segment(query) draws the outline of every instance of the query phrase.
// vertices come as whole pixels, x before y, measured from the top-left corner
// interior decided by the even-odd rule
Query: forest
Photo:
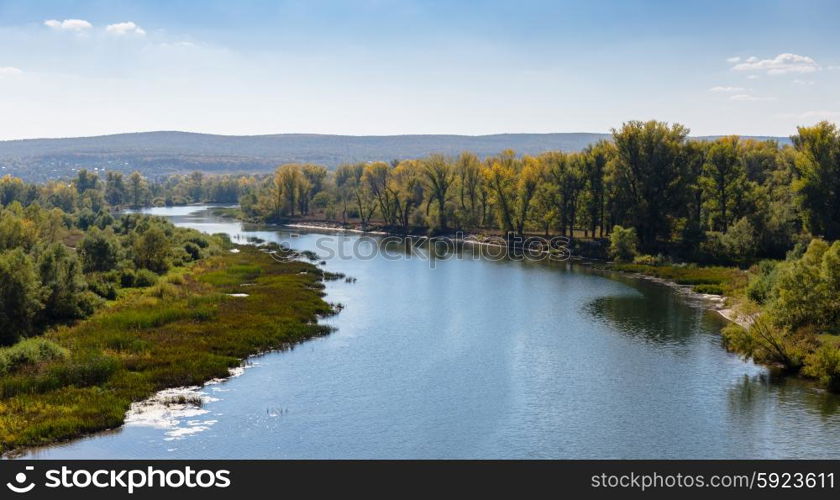
[[[729,347],[745,356],[819,379],[829,388],[840,389],[840,231],[840,130],[828,121],[799,129],[789,145],[730,136],[709,140],[691,140],[686,126],[655,121],[631,121],[614,130],[611,137],[576,152],[552,152],[521,156],[510,150],[484,157],[468,152],[452,157],[436,155],[398,161],[345,164],[334,170],[315,164],[284,164],[271,175],[208,175],[198,172],[151,182],[138,172],[127,175],[109,170],[102,178],[83,169],[70,181],[53,181],[36,186],[8,176],[0,180],[0,202],[5,206],[0,224],[1,274],[28,275],[15,270],[28,268],[41,289],[3,280],[4,321],[30,317],[5,343],[60,318],[79,316],[91,309],[94,293],[69,293],[80,304],[42,307],[59,312],[40,313],[31,304],[51,304],[42,287],[49,288],[50,262],[78,259],[74,273],[93,272],[87,291],[122,282],[117,273],[160,272],[161,266],[144,253],[146,236],[129,222],[113,222],[108,207],[162,206],[204,202],[239,204],[238,215],[249,221],[281,223],[292,221],[327,222],[369,230],[375,228],[397,234],[531,234],[568,236],[581,256],[615,261],[655,275],[675,269],[702,269],[696,283],[712,293],[727,293],[750,320],[748,329],[734,325],[723,333]],[[193,234],[176,239],[179,250],[166,258],[180,260],[195,258],[204,249]],[[742,269],[745,279],[703,278],[704,265]],[[54,244],[75,231],[86,234],[73,254]],[[116,247],[109,257],[92,256],[93,249]],[[30,305],[7,309],[25,295]]]

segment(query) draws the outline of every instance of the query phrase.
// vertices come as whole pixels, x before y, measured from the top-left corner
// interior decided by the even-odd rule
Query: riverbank
[[[670,287],[683,294],[708,303],[710,308],[725,319],[744,328],[749,328],[755,316],[740,311],[743,293],[748,281],[748,273],[738,268],[720,267],[701,267],[689,265],[655,265],[611,263],[606,265],[599,265],[601,269],[617,271],[639,278],[657,282]]]
[[[266,252],[252,246],[239,246],[232,252],[199,261],[191,267],[164,277],[153,288],[133,290],[83,322],[49,331],[40,337],[58,346],[66,355],[23,367],[0,378],[0,452],[7,453],[21,448],[63,441],[121,425],[132,403],[143,400],[166,388],[200,385],[212,379],[227,377],[247,356],[274,349],[281,349],[312,337],[327,334],[330,328],[317,323],[318,317],[332,313],[332,307],[323,300],[323,272],[311,264],[294,260],[279,262]]]

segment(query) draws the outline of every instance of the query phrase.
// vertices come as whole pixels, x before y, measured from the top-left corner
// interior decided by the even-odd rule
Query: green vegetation
[[[196,384],[225,375],[246,356],[327,332],[314,320],[331,309],[321,298],[322,271],[304,262],[277,263],[266,251],[284,252],[278,247],[260,249],[244,247],[237,253],[226,252],[232,245],[226,235],[207,235],[191,229],[177,228],[163,219],[139,214],[112,216],[109,204],[143,205],[150,186],[138,173],[125,180],[117,174],[108,173],[105,186],[96,175],[82,170],[72,183],[54,182],[36,186],[8,176],[0,179],[0,453],[20,447],[52,442],[119,425],[130,404],[166,387]],[[247,297],[229,297],[245,283],[249,284]]]
[[[840,240],[830,244],[820,239],[813,239],[804,252],[793,251],[785,262],[762,262],[751,270],[750,282],[746,290],[747,299],[761,305],[760,317],[748,328],[731,325],[723,332],[727,343],[735,351],[762,362],[776,364],[788,371],[817,379],[830,390],[840,390],[840,303]]]
[[[664,264],[616,263],[609,268],[624,272],[641,274],[671,281],[680,285],[690,285],[695,292],[702,293],[721,294],[732,295],[736,294],[743,288],[747,278],[747,273],[736,268],[713,266],[699,266],[692,264],[674,265]]]
[[[174,227],[162,220],[140,215],[112,216],[110,208],[173,205],[200,202],[239,203],[239,208],[218,211],[220,215],[272,222],[319,220],[402,233],[542,234],[571,237],[571,247],[589,257],[614,258],[616,270],[647,274],[693,287],[696,292],[723,294],[752,322],[748,329],[733,324],[723,331],[727,347],[742,355],[815,379],[832,390],[840,390],[840,270],[840,132],[829,122],[799,129],[790,145],[728,137],[707,141],[690,140],[685,126],[652,121],[625,123],[607,139],[575,152],[555,151],[521,156],[511,151],[483,157],[473,153],[343,165],[333,171],[314,164],[283,164],[270,176],[210,176],[197,172],[150,182],[137,171],[128,176],[110,170],[103,179],[82,169],[71,181],[53,181],[36,186],[6,175],[0,183],[0,343],[0,395],[0,439],[5,449],[66,438],[119,424],[129,403],[164,387],[196,383],[225,373],[245,355],[325,332],[313,320],[329,310],[316,291],[320,280],[337,278],[304,263],[278,264],[264,253],[250,248],[237,255],[223,252],[230,244],[225,238]],[[253,283],[246,298],[228,297],[243,283]]]
[[[114,218],[104,204],[94,213],[92,209],[97,187],[85,188],[79,207],[72,193],[78,193],[65,185],[34,188],[9,178],[3,178],[8,204],[0,209],[0,346],[12,344],[21,339],[39,334],[51,326],[70,323],[89,316],[107,301],[116,299],[121,289],[150,286],[172,267],[182,266],[221,252],[229,243],[225,238],[208,236],[193,230],[176,228],[162,219],[134,214]],[[77,185],[97,186],[96,177],[82,172]],[[54,206],[57,201],[71,212]],[[63,194],[57,199],[56,192]]]
[[[212,378],[228,376],[228,369],[239,365],[243,357],[270,349],[277,349],[329,331],[316,323],[317,316],[331,313],[331,308],[322,299],[322,272],[310,264],[296,261],[280,263],[256,247],[239,247],[240,253],[227,253],[206,259],[159,279],[155,286],[122,294],[111,306],[74,325],[51,329],[39,338],[28,339],[0,350],[0,452],[61,440],[120,425],[131,402],[140,400],[165,387],[200,384]],[[246,282],[248,297],[232,297],[226,294],[242,291]]]
[[[634,228],[624,228],[620,226],[615,226],[610,236],[610,257],[617,262],[625,262],[634,261],[638,254],[637,248],[638,246],[638,239]],[[645,263],[643,259],[639,264]]]

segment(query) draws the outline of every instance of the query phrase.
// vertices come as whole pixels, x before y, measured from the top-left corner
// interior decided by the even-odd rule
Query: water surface
[[[338,329],[332,335],[302,343],[292,350],[252,358],[243,375],[201,389],[207,400],[200,412],[175,417],[165,425],[132,424],[111,432],[30,453],[33,458],[703,458],[840,458],[840,400],[798,380],[774,381],[766,370],[726,352],[720,344],[721,318],[666,286],[627,277],[602,275],[583,266],[464,258],[430,261],[406,257],[398,249],[369,258],[329,259],[325,268],[357,278],[357,283],[329,282],[327,300],[345,305],[343,312],[327,321]],[[236,240],[257,237],[323,253],[344,237],[343,246],[370,256],[378,242],[355,235],[303,233],[293,238],[288,229],[252,227],[186,207],[150,210],[177,223],[211,233],[226,232]]]

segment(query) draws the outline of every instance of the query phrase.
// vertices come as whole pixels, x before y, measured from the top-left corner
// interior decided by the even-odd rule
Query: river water
[[[240,242],[252,236],[318,252],[349,250],[328,260],[324,268],[356,278],[357,282],[334,281],[327,284],[327,300],[345,306],[341,313],[324,321],[337,328],[333,334],[301,344],[291,350],[252,357],[241,375],[197,389],[205,401],[200,409],[134,415],[129,424],[110,432],[28,453],[27,458],[613,458],[840,458],[840,399],[799,380],[777,380],[762,368],[724,351],[719,333],[724,321],[702,305],[666,286],[640,279],[595,272],[582,265],[476,258],[471,251],[432,261],[398,251],[377,253],[377,239],[351,234],[305,232],[245,225],[210,215],[200,207],[156,208],[148,212],[169,217],[175,224],[213,233],[225,232]]]

